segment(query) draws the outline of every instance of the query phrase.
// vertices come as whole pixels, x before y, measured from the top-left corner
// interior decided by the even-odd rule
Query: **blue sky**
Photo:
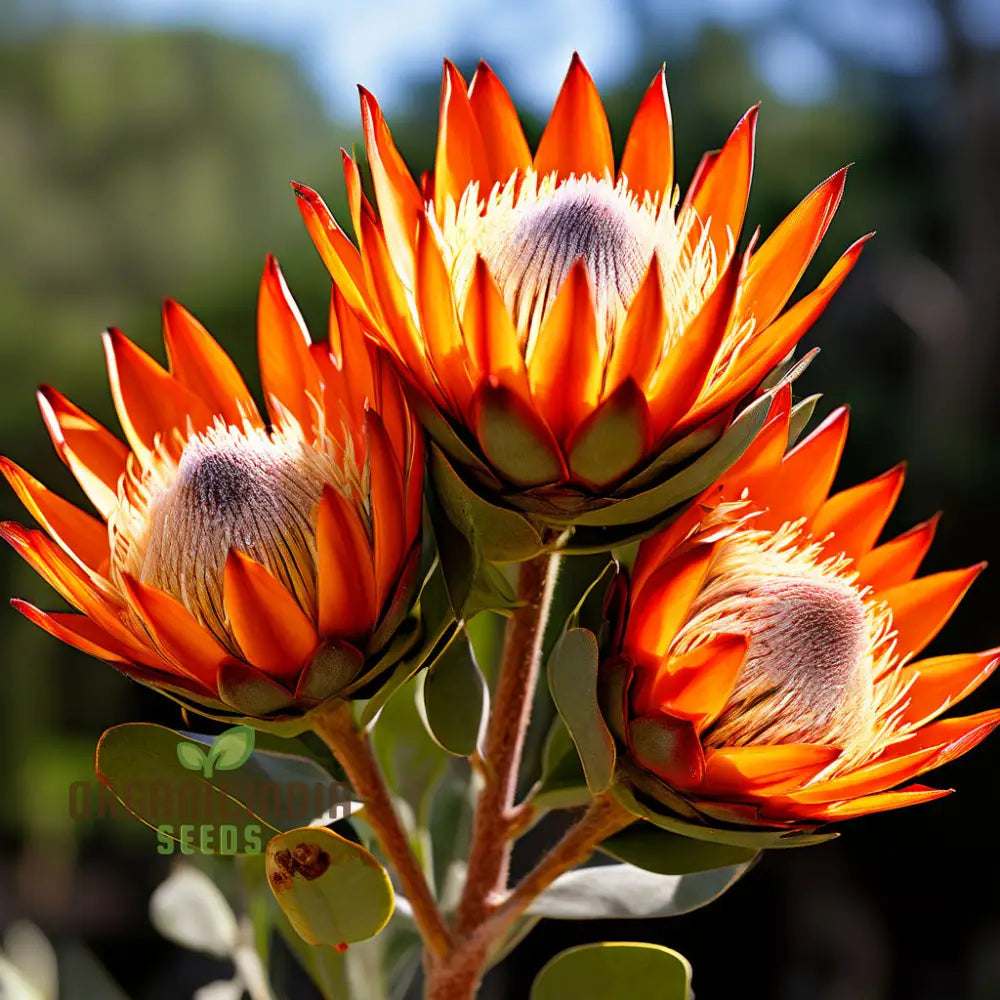
[[[109,21],[127,25],[203,27],[274,46],[298,57],[333,112],[353,115],[356,104],[355,84],[361,80],[389,107],[404,102],[408,78],[438,64],[444,54],[460,58],[484,56],[505,74],[518,99],[544,112],[551,105],[571,53],[578,49],[601,86],[613,85],[626,71],[637,41],[630,5],[617,0],[509,0],[501,5],[492,0],[230,0],[65,0],[55,5],[60,18]],[[781,97],[804,104],[825,98],[836,87],[838,55],[909,76],[933,69],[944,55],[940,24],[931,0],[631,0],[655,18],[670,46],[682,46],[707,22],[719,22],[746,31],[760,73]],[[968,31],[988,43],[1000,43],[1000,5],[994,0],[961,0]]]

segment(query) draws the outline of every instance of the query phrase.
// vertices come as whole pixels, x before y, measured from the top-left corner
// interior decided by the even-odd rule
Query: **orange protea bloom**
[[[269,420],[265,422],[232,361],[192,315],[171,300],[163,308],[163,329],[170,366],[169,372],[115,329],[104,336],[113,399],[128,443],[124,443],[50,387],[39,391],[40,408],[53,442],[100,516],[94,517],[54,494],[12,462],[2,458],[3,473],[44,532],[9,523],[1,527],[4,538],[80,613],[44,612],[20,600],[12,602],[25,616],[58,638],[117,667],[128,676],[215,712],[259,717],[300,713],[336,693],[348,693],[368,678],[370,666],[409,609],[417,574],[423,466],[422,439],[394,377],[335,292],[331,307],[331,342],[312,344],[275,261],[269,258],[258,295],[259,358]]]
[[[939,715],[978,686],[997,666],[1000,650],[913,661],[941,628],[983,565],[913,579],[934,535],[935,518],[882,545],[875,544],[903,484],[903,467],[828,498],[847,432],[847,410],[838,409],[804,441],[787,452],[790,394],[785,390],[756,442],[720,481],[666,531],[643,542],[632,572],[628,606],[612,614],[621,636],[617,655],[602,665],[602,700],[635,788],[696,823],[801,827],[918,803],[948,794],[919,784],[895,787],[968,751],[1000,723],[1000,710],[935,722]]]
[[[637,112],[616,170],[608,124],[595,84],[576,56],[533,156],[507,91],[483,62],[468,86],[454,65],[445,63],[435,170],[417,186],[396,148],[375,98],[362,89],[361,110],[378,215],[363,193],[357,164],[344,153],[349,202],[360,251],[346,238],[315,191],[296,185],[300,208],[327,267],[372,336],[385,346],[407,377],[414,404],[429,433],[477,493],[547,524],[604,526],[647,521],[707,486],[749,440],[745,433],[684,496],[649,493],[719,438],[742,400],[787,356],[859,258],[862,240],[848,250],[814,291],[781,312],[830,223],[844,187],[844,169],[820,184],[755,252],[737,253],[752,173],[756,107],[747,112],[721,150],[705,155],[682,201],[675,187],[671,119],[663,71],[654,78]]]

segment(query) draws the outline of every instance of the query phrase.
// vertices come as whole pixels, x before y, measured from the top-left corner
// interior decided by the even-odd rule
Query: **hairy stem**
[[[343,768],[354,790],[365,805],[364,818],[376,833],[384,853],[391,864],[406,897],[412,905],[413,913],[427,949],[434,959],[444,956],[452,946],[452,934],[443,918],[400,821],[382,773],[366,735],[356,727],[349,703],[336,701],[330,709],[317,715],[313,724],[314,730],[327,744]]]
[[[587,859],[600,842],[633,822],[636,818],[609,795],[604,795],[594,800],[583,815],[501,903],[460,941],[444,962],[428,968],[426,1000],[473,1000],[484,973],[491,948],[527,910],[533,900],[557,878]]]
[[[519,604],[508,621],[502,657],[492,703],[484,753],[484,784],[476,803],[466,882],[457,915],[457,929],[464,934],[479,925],[506,890],[515,820],[513,809],[521,758],[539,672],[542,646],[559,560],[557,555],[544,554],[520,564],[517,593]]]

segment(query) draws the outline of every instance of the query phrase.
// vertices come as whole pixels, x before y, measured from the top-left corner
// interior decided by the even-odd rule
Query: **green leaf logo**
[[[182,742],[177,745],[178,760],[184,768],[194,771],[200,771],[205,778],[211,778],[215,770],[235,770],[242,766],[253,753],[255,736],[254,730],[247,726],[237,726],[224,731],[215,738],[206,753],[198,743]]]

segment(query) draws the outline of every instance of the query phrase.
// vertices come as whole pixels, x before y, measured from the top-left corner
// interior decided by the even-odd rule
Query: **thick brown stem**
[[[458,910],[457,925],[460,933],[466,933],[478,925],[506,891],[510,857],[514,801],[522,753],[540,667],[542,643],[558,565],[558,555],[543,554],[521,564],[518,579],[518,604],[507,624],[503,654],[493,697],[484,756],[484,785],[477,800],[465,886]]]
[[[506,899],[460,942],[444,961],[428,968],[426,1000],[470,1000],[474,998],[484,972],[491,946],[501,938],[528,908],[533,900],[557,878],[587,859],[600,842],[633,822],[636,818],[608,795],[595,799],[583,815],[515,888]]]
[[[426,947],[433,959],[443,957],[452,946],[452,935],[443,918],[399,819],[386,784],[367,737],[356,727],[349,703],[338,701],[328,710],[317,715],[313,724],[314,730],[327,744],[343,768],[354,790],[365,805],[364,818],[374,831],[411,906]]]

